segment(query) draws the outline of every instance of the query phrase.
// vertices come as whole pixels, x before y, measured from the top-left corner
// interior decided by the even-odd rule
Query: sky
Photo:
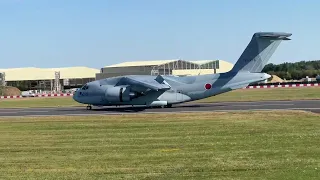
[[[282,42],[270,60],[271,63],[294,62],[304,60],[315,60],[320,59],[320,25],[319,21],[320,13],[320,1],[312,0],[270,0],[266,1],[246,0],[113,0],[0,0],[0,68],[33,67],[47,68],[81,66],[96,68],[101,68],[108,65],[129,61],[162,60],[174,59],[193,60],[210,60],[219,59],[235,63],[249,42],[254,32],[267,31],[288,32],[293,34],[290,41]]]

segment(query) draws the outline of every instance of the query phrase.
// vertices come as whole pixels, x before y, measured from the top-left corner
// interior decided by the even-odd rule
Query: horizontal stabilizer
[[[291,39],[287,37],[289,37],[293,34],[289,33],[275,32],[257,32],[259,33],[255,33],[256,38],[257,37],[270,39],[279,40],[291,40]]]

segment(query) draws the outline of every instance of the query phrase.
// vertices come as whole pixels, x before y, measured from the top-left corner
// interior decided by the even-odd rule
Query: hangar
[[[88,82],[95,80],[96,73],[99,73],[99,69],[95,69],[86,67],[76,67],[54,68],[43,68],[29,67],[27,68],[18,68],[4,69],[0,69],[1,78],[2,80],[2,84],[19,88],[21,90],[31,90],[54,91],[58,92],[65,89],[69,89],[78,87]]]
[[[178,59],[168,60],[146,61],[125,62],[108,66],[102,67],[100,73],[96,73],[96,79],[102,79],[116,76],[125,75],[172,75],[181,76],[196,75],[216,73],[221,73],[226,72],[231,70],[234,65],[230,63],[222,60],[207,60],[189,61]]]
[[[233,68],[233,64],[222,60],[211,60],[189,61],[178,59],[171,60],[143,61],[125,62],[104,67],[99,70],[99,69],[84,67],[47,68],[40,68],[32,67],[22,68],[0,69],[0,85],[4,85],[16,87],[23,91],[30,90],[58,92],[68,89],[76,88],[80,87],[86,83],[96,80],[110,77],[126,75],[174,75],[181,76],[196,75],[227,72]]]

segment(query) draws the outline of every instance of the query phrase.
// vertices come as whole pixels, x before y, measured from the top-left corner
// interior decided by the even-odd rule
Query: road
[[[98,107],[94,107],[93,110],[86,110],[85,106],[81,107],[72,107],[50,108],[20,108],[4,109],[0,109],[0,117],[32,116],[44,116],[67,115],[88,115],[109,114],[150,113],[170,113],[193,112],[201,112],[208,111],[206,112],[227,111],[252,110],[302,110],[320,113],[320,100],[302,100],[300,101],[275,101],[253,102],[237,102],[215,103],[187,103],[173,106],[172,108],[148,108],[146,109],[142,107],[106,107],[102,108]]]

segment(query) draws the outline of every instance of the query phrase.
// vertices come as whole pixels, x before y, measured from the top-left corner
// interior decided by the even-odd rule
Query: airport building
[[[197,75],[228,72],[226,71],[232,70],[233,64],[220,60],[212,60],[190,61],[177,59],[177,60],[142,61],[126,62],[108,66],[98,69],[83,67],[50,68],[38,68],[34,67],[22,68],[0,69],[0,85],[4,85],[16,87],[20,90],[23,91],[31,90],[42,91],[60,92],[67,89],[78,88],[84,85],[85,83],[100,79],[111,77],[126,75],[173,75],[180,76]]]
[[[27,68],[22,68],[0,69],[1,82],[5,85],[16,87],[23,91],[26,90],[30,90],[53,91],[58,92],[67,89],[75,88],[81,86],[86,83],[95,80],[96,73],[99,73],[99,69],[96,69],[84,67],[54,68],[40,68],[31,67]]]
[[[125,75],[173,75],[180,76],[197,75],[217,73],[221,73],[226,72],[231,70],[234,65],[230,63],[222,60],[211,60],[189,61],[177,59],[175,60],[169,60],[147,61],[143,61],[125,62],[108,66],[101,68],[101,72],[96,74],[96,79],[102,79],[116,76]]]

